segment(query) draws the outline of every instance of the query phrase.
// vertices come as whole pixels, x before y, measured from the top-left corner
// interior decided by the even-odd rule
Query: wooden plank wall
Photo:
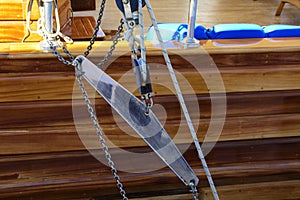
[[[79,91],[72,94],[75,81],[73,68],[62,64],[50,54],[38,52],[24,43],[24,51],[18,53],[11,45],[3,46],[0,60],[0,199],[120,199],[118,192],[110,171],[105,165],[91,156],[82,143],[75,127],[72,109],[77,109],[83,113],[79,117],[84,117],[85,106]],[[276,41],[277,47],[270,48],[263,45],[256,47],[229,47],[225,49],[214,46],[211,41],[204,45],[221,73],[227,93],[227,115],[223,131],[215,147],[206,157],[222,199],[261,199],[265,200],[282,199],[299,199],[300,173],[300,103],[300,52],[298,47],[285,46],[290,42]],[[137,173],[119,172],[130,199],[192,199],[187,189],[167,167],[154,171]],[[121,128],[123,122],[112,117],[112,110],[100,97],[96,96],[95,103],[101,126],[109,139],[117,146],[131,152],[144,153],[151,151],[141,139],[127,135]],[[198,131],[198,137],[202,140],[207,130],[211,116],[211,100],[208,88],[190,63],[173,53],[171,57],[175,69],[182,74],[194,87],[201,112],[201,121]],[[163,106],[165,110],[157,111],[159,117],[167,113],[165,127],[173,138],[181,121],[178,101],[171,91],[154,83],[155,103]],[[192,144],[184,155],[201,180],[199,188],[202,199],[212,199],[203,170]],[[130,58],[128,54],[116,58],[106,71],[118,81],[131,67]],[[97,63],[111,43],[103,42],[96,44],[94,52],[89,59]],[[158,50],[151,46],[147,61],[154,63],[163,63],[163,59]],[[116,148],[110,145],[116,163],[126,162],[127,156]],[[154,69],[151,73],[153,82],[161,80],[170,81],[166,74]],[[130,163],[131,168],[138,170],[146,168],[147,158]],[[178,138],[177,144],[181,147],[191,142],[186,132]],[[125,87],[132,88],[136,83],[131,72],[123,82]],[[94,130],[87,117],[80,121],[87,132],[94,134]],[[82,52],[87,43],[77,43],[69,47],[72,52]],[[189,53],[203,63],[203,51],[199,49]],[[128,50],[127,43],[119,46],[119,53]],[[92,137],[89,142],[97,148],[99,143]],[[291,44],[300,43],[297,38]],[[93,94],[92,89],[88,87],[88,91]],[[262,44],[273,44],[268,41]],[[191,92],[185,89],[185,93]]]

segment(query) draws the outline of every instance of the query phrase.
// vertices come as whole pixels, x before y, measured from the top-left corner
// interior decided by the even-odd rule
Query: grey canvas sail
[[[187,186],[193,181],[196,186],[199,181],[197,177],[170,137],[153,112],[151,111],[147,114],[145,114],[145,105],[137,98],[103,71],[83,56],[79,56],[77,59],[82,70],[83,76],[89,84],[91,84],[95,89],[111,106],[137,133],[168,166]]]

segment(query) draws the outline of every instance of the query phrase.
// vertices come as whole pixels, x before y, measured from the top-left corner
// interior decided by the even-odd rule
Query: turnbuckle
[[[136,82],[138,89],[139,93],[141,94],[141,98],[145,105],[145,114],[149,114],[150,110],[153,105],[153,101],[152,97],[154,96],[152,93],[152,85],[150,79],[149,67],[146,62],[146,56],[145,49],[143,52],[144,41],[144,37],[140,36],[139,38],[134,35],[134,29],[140,22],[140,18],[139,4],[139,0],[115,0],[118,7],[123,14],[123,16],[127,29],[123,37],[128,41],[128,45],[130,46],[132,54],[131,59],[132,57],[132,67],[135,74]],[[142,2],[142,7],[146,5],[144,0]],[[140,58],[138,55],[140,52]],[[141,21],[141,25],[143,25]]]
[[[153,99],[152,97],[154,96],[153,93],[146,93],[148,94],[141,95],[141,97],[145,106],[145,114],[148,115],[150,111],[151,107],[152,109],[153,103]]]
[[[194,198],[194,200],[198,200],[199,199],[199,195],[197,189],[197,188],[194,181],[191,181],[189,184],[190,188],[191,188],[190,192],[191,192]]]
[[[146,110],[145,113],[148,114],[150,110],[153,105],[153,101],[152,97],[154,96],[152,93],[152,86],[150,78],[149,68],[148,65],[143,65],[146,67],[143,67],[142,62],[143,62],[141,58],[137,60],[136,58],[132,58],[132,64],[133,70],[135,74],[137,86],[138,86],[138,90],[145,105]]]

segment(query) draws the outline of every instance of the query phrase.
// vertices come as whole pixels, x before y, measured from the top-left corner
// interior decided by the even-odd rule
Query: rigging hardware
[[[126,26],[125,38],[127,41],[132,53],[131,57],[132,63],[132,67],[135,74],[137,87],[145,106],[145,113],[148,114],[150,109],[153,105],[153,94],[151,81],[150,76],[149,67],[146,61],[146,51],[144,35],[144,25],[142,8],[145,6],[145,1],[131,0],[130,1],[126,0],[115,0],[118,7],[123,14],[123,18]],[[139,37],[134,36],[134,29],[138,24],[140,32]]]
[[[198,47],[200,46],[199,41],[197,41],[194,37],[194,33],[195,25],[196,21],[197,9],[198,0],[190,0],[189,18],[188,21],[188,32],[187,36],[181,43],[182,46],[186,48],[191,48]]]
[[[205,158],[198,140],[197,135],[195,130],[186,105],[183,96],[178,82],[171,62],[168,53],[166,49],[161,35],[159,30],[157,21],[153,11],[149,0],[145,0],[152,23],[161,48],[168,69],[174,86],[182,109],[188,125],[190,132],[195,144],[199,158],[200,159],[202,164],[211,189],[213,193],[215,200],[219,200],[218,194],[215,186],[209,169]]]
[[[25,41],[28,36],[32,33],[38,34],[43,37],[44,41],[41,41],[40,45],[41,49],[45,50],[46,51],[50,50],[50,47],[47,41],[47,40],[51,40],[54,45],[54,46],[61,47],[62,43],[60,39],[62,39],[67,43],[73,43],[73,40],[69,37],[60,32],[60,23],[58,9],[58,0],[36,0],[39,8],[40,13],[40,17],[37,22],[37,29],[33,31],[30,25],[31,19],[31,13],[33,5],[33,0],[29,0],[28,5],[26,19],[26,26],[28,33],[28,35],[24,37],[23,41]],[[56,28],[53,27],[53,8],[54,6],[54,11],[56,26]],[[47,39],[44,37],[47,36]]]
[[[87,81],[110,105],[140,136],[152,149],[187,186],[192,182],[193,182],[197,185],[199,181],[197,177],[174,143],[153,112],[149,109],[149,114],[145,115],[143,108],[143,103],[117,82],[86,58],[82,56],[79,56],[74,60],[78,63],[77,68],[81,69],[82,75]]]
[[[153,103],[151,93],[146,93],[147,96],[141,97],[146,103],[148,99],[148,105],[146,105],[146,114],[141,102],[110,77],[83,56],[80,56],[75,59],[65,46],[61,46],[64,52],[67,54],[71,61],[66,60],[58,53],[57,48],[51,40],[51,35],[43,29],[43,36],[58,59],[68,65],[73,65],[76,70],[76,74],[90,114],[99,137],[105,153],[109,153],[103,137],[101,140],[101,130],[95,114],[92,108],[81,78],[83,76],[106,100],[137,132],[146,142],[187,186],[190,186],[194,199],[198,199],[198,193],[196,187],[199,181],[197,177],[175,145],[172,140],[149,108]],[[142,9],[145,4],[149,13],[162,49],[163,54],[177,93],[181,106],[183,110],[197,149],[199,157],[202,163],[215,198],[217,200],[219,199],[196,134],[188,112],[177,80],[166,50],[163,44],[160,33],[158,29],[156,20],[150,4],[149,0],[138,0],[138,15],[134,14],[126,16],[125,7],[124,10],[124,20],[127,30],[125,34],[125,39],[127,34],[127,39],[130,45],[132,52],[133,67],[138,72],[137,76],[142,80],[138,82],[138,86],[142,86],[141,81],[147,82],[147,76],[149,79],[149,74],[148,67],[146,63],[146,50],[144,42],[143,18]],[[115,169],[110,164],[123,200],[128,199]],[[140,38],[133,36],[133,29],[136,25],[140,25]],[[95,40],[93,36],[85,54],[87,56]],[[104,8],[100,10],[97,26],[100,26],[101,20]],[[127,97],[129,109],[124,108],[124,99],[122,102],[123,97]],[[109,52],[111,54],[116,45],[115,40]],[[112,163],[111,157],[107,155],[108,163]],[[129,4],[129,1],[123,0],[121,4]],[[101,5],[105,5],[105,0],[103,0]],[[134,24],[127,23],[133,20]],[[138,24],[135,17],[138,16]],[[100,63],[106,63],[105,59]],[[140,58],[137,57],[140,52]],[[108,53],[105,58],[109,57]],[[120,26],[122,27],[122,21]]]

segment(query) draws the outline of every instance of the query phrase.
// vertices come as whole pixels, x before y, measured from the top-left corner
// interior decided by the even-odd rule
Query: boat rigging
[[[117,6],[123,15],[116,35],[113,41],[113,44],[105,57],[97,66],[86,58],[91,50],[96,38],[101,22],[104,11],[106,0],[102,0],[101,6],[95,30],[86,51],[83,55],[75,58],[72,54],[61,41],[61,39],[70,44],[72,40],[60,32],[57,8],[57,0],[37,0],[40,11],[41,17],[38,22],[38,27],[36,31],[31,30],[30,25],[30,14],[32,6],[34,0],[30,0],[28,5],[27,22],[27,28],[29,32],[36,33],[42,36],[44,40],[41,43],[41,47],[45,50],[51,50],[58,59],[65,64],[75,67],[76,77],[88,108],[89,113],[99,139],[123,200],[128,199],[113,161],[107,146],[100,126],[86,91],[82,78],[88,82],[140,136],[177,176],[185,185],[190,187],[194,199],[198,199],[197,187],[199,180],[196,175],[174,143],[151,109],[153,102],[152,84],[151,84],[149,67],[146,60],[146,50],[144,34],[144,24],[143,7],[146,7],[149,13],[166,63],[175,88],[177,93],[178,98],[196,147],[199,156],[214,196],[216,200],[219,199],[214,183],[202,151],[178,82],[171,62],[161,36],[154,13],[149,0],[116,0]],[[111,55],[117,44],[125,24],[125,38],[128,42],[131,52],[132,66],[135,74],[137,86],[141,95],[142,102],[98,67],[104,65]],[[194,39],[194,31],[197,5],[197,1],[192,0],[190,12],[190,24],[187,38],[183,43],[183,47],[193,47],[199,45]],[[53,25],[53,16],[52,12],[54,6],[57,27],[54,33]],[[68,60],[62,57],[57,48],[62,48],[63,52],[68,56]],[[139,27],[139,36],[134,36],[135,28]],[[128,104],[128,109],[124,105]]]

